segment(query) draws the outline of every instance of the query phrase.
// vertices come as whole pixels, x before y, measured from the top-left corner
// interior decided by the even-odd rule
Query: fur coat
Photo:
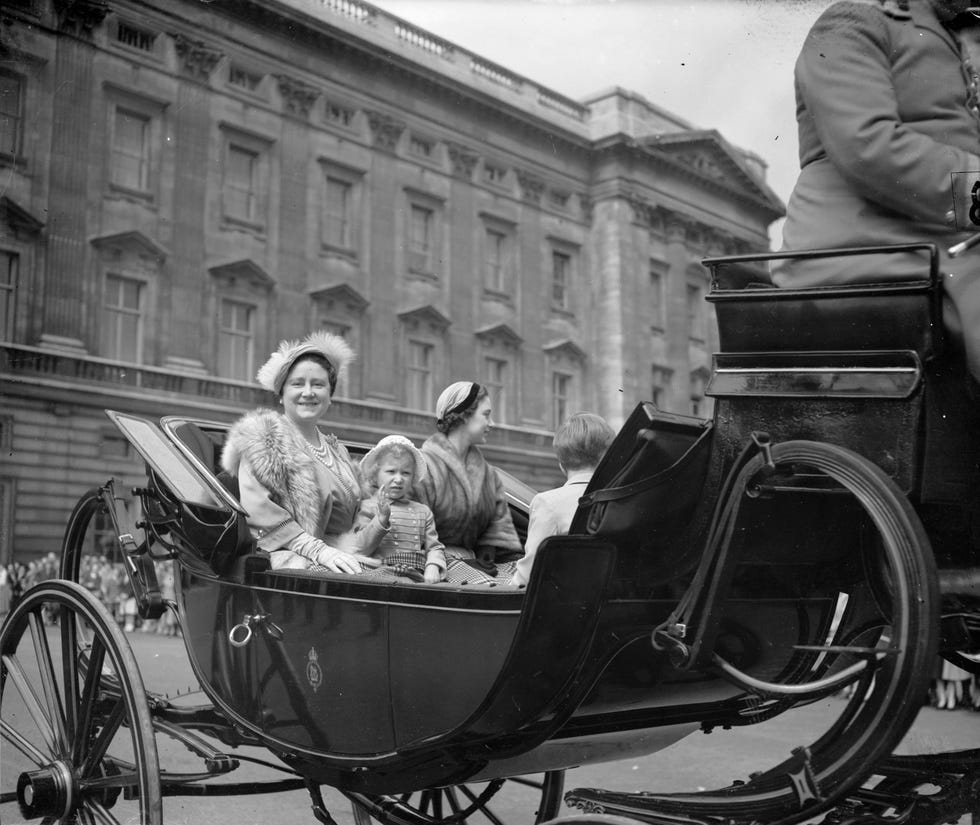
[[[331,471],[316,461],[306,448],[303,436],[288,419],[274,411],[261,409],[246,414],[232,426],[226,439],[221,461],[222,468],[239,478],[242,504],[249,513],[248,523],[262,550],[281,549],[303,534],[319,538],[341,535],[351,530],[359,503],[360,493],[357,473],[344,447],[336,443],[337,461],[346,463],[347,474],[343,480],[338,467]]]
[[[462,459],[445,435],[438,432],[425,441],[421,449],[427,463],[427,473],[419,485],[419,500],[428,505],[433,512],[440,540],[451,550],[460,555],[472,557],[481,550],[496,548],[498,561],[509,556],[521,556],[523,551],[511,517],[499,476],[485,460],[479,449],[471,447]]]

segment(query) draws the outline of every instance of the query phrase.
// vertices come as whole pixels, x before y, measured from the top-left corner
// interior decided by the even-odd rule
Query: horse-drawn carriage
[[[940,651],[962,662],[961,651],[977,650],[978,411],[967,397],[963,365],[944,349],[935,248],[916,245],[932,266],[920,281],[836,288],[777,289],[766,283],[766,255],[710,259],[721,344],[708,392],[717,400],[713,421],[666,414],[643,402],[630,415],[588,487],[568,536],[550,538],[541,547],[527,588],[407,584],[304,571],[271,570],[250,539],[232,479],[221,477],[217,460],[226,425],[170,417],[158,422],[110,411],[110,417],[148,464],[149,481],[132,493],[141,503],[138,523],[111,482],[84,495],[69,518],[59,578],[30,589],[0,629],[0,742],[4,760],[0,804],[16,802],[25,820],[160,823],[162,795],[271,792],[306,787],[318,820],[331,823],[319,787],[332,786],[352,800],[356,814],[390,825],[454,825],[487,810],[513,777],[534,790],[537,823],[558,814],[565,768],[660,750],[693,731],[754,724],[837,694],[833,719],[811,731],[775,765],[713,792],[627,794],[580,788],[564,798],[590,818],[613,814],[654,822],[793,822],[863,799],[884,817],[902,797],[924,822],[948,818],[978,790],[978,752],[919,758],[890,756],[922,705]],[[176,610],[191,666],[208,702],[192,706],[147,691],[126,638],[102,605],[77,582],[97,516],[111,522],[145,618]],[[210,781],[237,768],[246,745],[267,749],[289,775],[266,783]],[[178,742],[203,760],[198,773],[161,770],[157,739]],[[153,560],[163,558],[177,567],[176,599],[165,605],[156,583]],[[919,794],[921,770],[945,791],[940,797]],[[519,528],[526,524],[527,494],[511,500]],[[876,790],[858,790],[875,773],[884,777]]]

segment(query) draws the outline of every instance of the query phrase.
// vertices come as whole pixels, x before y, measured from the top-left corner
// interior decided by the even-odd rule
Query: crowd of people
[[[175,615],[168,608],[158,620],[142,620],[139,616],[129,577],[122,562],[114,562],[106,555],[84,554],[80,560],[79,582],[102,603],[125,631],[155,632],[164,635],[177,635],[179,630]],[[27,590],[41,582],[60,577],[58,556],[52,551],[43,557],[27,562],[13,562],[0,568],[0,618],[12,609]],[[164,601],[174,600],[174,573],[172,563],[156,562],[157,579]],[[45,618],[51,624],[56,623],[56,617],[49,613]]]

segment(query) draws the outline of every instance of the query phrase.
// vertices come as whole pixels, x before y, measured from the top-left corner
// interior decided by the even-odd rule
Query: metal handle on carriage
[[[283,633],[282,628],[269,620],[268,614],[244,614],[241,622],[231,628],[228,635],[229,643],[234,647],[240,648],[245,646],[252,640],[253,634],[252,625],[264,625],[269,636],[276,640],[282,639]]]

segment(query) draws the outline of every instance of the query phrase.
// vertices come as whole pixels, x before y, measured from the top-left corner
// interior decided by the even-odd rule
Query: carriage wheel
[[[922,707],[937,659],[939,623],[937,578],[930,544],[920,522],[904,494],[876,465],[850,450],[821,442],[793,441],[771,445],[772,468],[759,455],[745,465],[734,488],[745,499],[730,534],[745,537],[741,552],[752,551],[764,560],[759,571],[783,558],[792,562],[803,547],[823,549],[829,557],[815,556],[805,584],[798,584],[798,598],[818,596],[839,608],[825,638],[785,649],[782,666],[763,681],[799,691],[796,701],[820,699],[820,687],[839,673],[854,673],[846,700],[830,699],[836,718],[787,748],[791,756],[777,766],[718,790],[699,793],[646,793],[641,795],[581,788],[568,793],[567,802],[588,812],[650,819],[658,816],[711,817],[788,824],[826,810],[870,776],[877,764],[890,755]],[[743,682],[747,696],[757,695],[762,704],[794,701]]]
[[[0,811],[16,802],[21,814],[2,813],[4,821],[38,819],[48,823],[163,825],[158,762],[151,718],[137,664],[125,637],[105,608],[79,584],[54,579],[29,589],[0,630]]]
[[[565,771],[557,770],[538,775],[493,780],[485,783],[462,784],[428,789],[411,793],[384,796],[350,793],[356,825],[370,825],[372,818],[385,825],[455,825],[460,822],[469,825],[503,825],[506,821],[527,822],[528,811],[533,811],[534,824],[555,818],[560,807]]]

